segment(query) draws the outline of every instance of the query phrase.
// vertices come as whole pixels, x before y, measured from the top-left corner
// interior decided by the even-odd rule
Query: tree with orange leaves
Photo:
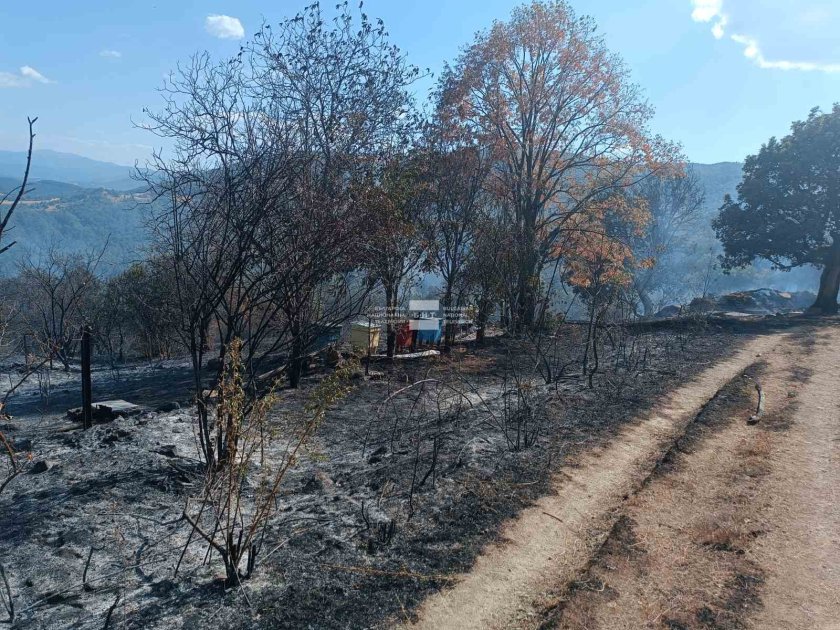
[[[567,232],[577,229],[577,219],[597,199],[603,199],[667,168],[675,159],[677,147],[649,133],[648,123],[653,113],[619,58],[609,52],[592,19],[577,16],[564,0],[535,0],[516,9],[507,22],[496,22],[488,32],[479,33],[454,64],[446,68],[440,81],[441,102],[454,124],[467,126],[493,152],[494,168],[490,180],[493,191],[505,201],[515,239],[517,265],[512,310],[513,327],[521,331],[533,327],[540,290],[540,272],[552,255],[569,253],[556,248]]]
[[[632,290],[634,275],[638,269],[652,264],[650,260],[636,258],[633,249],[634,238],[642,238],[649,223],[648,207],[644,199],[637,196],[614,194],[595,201],[575,217],[573,229],[566,230],[563,242],[557,245],[565,264],[565,280],[583,299],[587,306],[588,324],[582,367],[583,373],[588,376],[591,388],[593,374],[598,368],[598,331],[600,326],[621,299],[627,297]],[[594,368],[590,370],[590,353],[594,361]]]

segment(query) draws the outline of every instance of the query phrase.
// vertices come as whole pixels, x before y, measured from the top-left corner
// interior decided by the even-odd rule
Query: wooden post
[[[82,397],[83,417],[83,429],[91,428],[92,424],[92,396],[91,373],[91,340],[90,338],[91,330],[89,326],[85,326],[82,333],[81,352]]]
[[[372,344],[371,333],[372,319],[370,315],[368,317],[368,331],[367,354],[367,360],[365,366],[365,376],[369,376],[369,368],[371,360],[371,342]]]

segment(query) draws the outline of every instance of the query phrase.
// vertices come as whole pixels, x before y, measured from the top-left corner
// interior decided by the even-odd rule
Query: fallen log
[[[138,415],[147,410],[143,407],[123,400],[111,400],[107,401],[97,402],[92,404],[92,420],[99,423],[112,421],[119,417],[129,417]],[[84,422],[84,409],[81,407],[67,410],[67,417],[76,422]]]

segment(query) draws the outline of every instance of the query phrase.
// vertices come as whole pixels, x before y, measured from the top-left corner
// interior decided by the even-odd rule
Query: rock
[[[381,446],[371,453],[367,460],[367,464],[374,464],[380,462],[385,454],[387,454],[387,449],[385,446]]]
[[[795,313],[808,308],[817,297],[811,292],[788,292],[765,288],[746,291],[738,291],[718,297],[696,298],[691,305],[691,310],[702,312],[715,311],[731,313],[743,313],[755,315],[777,315],[781,313]]]
[[[32,443],[31,439],[25,439],[17,439],[13,441],[12,446],[16,452],[26,452],[32,450]]]
[[[676,317],[680,315],[682,310],[681,307],[674,305],[670,305],[665,307],[659,311],[653,316],[656,318],[671,318]]]
[[[176,446],[174,445],[164,445],[154,451],[154,452],[169,458],[173,458],[177,457]]]
[[[30,469],[30,474],[41,474],[50,470],[55,466],[54,462],[47,460],[39,460],[34,463]]]
[[[163,403],[156,408],[156,411],[160,413],[167,413],[181,409],[180,403],[176,401],[169,402]]]
[[[715,310],[717,305],[715,299],[712,297],[705,297],[701,298],[694,298],[689,305],[689,311],[693,313],[707,313]]]

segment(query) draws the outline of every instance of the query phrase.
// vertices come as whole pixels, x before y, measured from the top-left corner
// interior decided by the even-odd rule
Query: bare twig
[[[122,593],[118,592],[115,600],[108,610],[103,628],[103,630],[107,630],[109,627],[113,613],[120,602],[122,597]]]
[[[91,547],[84,567],[82,580],[83,590],[86,592],[90,592],[95,589],[87,583],[87,575],[94,551],[94,547]]]
[[[4,601],[4,604],[9,615],[8,623],[13,624],[15,619],[15,612],[11,589],[3,566],[4,565],[0,564],[0,577],[2,580],[6,591],[7,605]]]
[[[14,199],[0,221],[0,242],[7,229],[8,223],[26,191],[31,165],[32,154],[35,136],[34,130],[34,126],[38,119],[39,118],[28,118],[29,132],[29,140],[26,165],[23,180]],[[0,254],[4,253],[14,245],[16,241],[13,241],[7,245],[0,244]],[[5,202],[8,196],[14,192],[13,190],[1,199]]]

